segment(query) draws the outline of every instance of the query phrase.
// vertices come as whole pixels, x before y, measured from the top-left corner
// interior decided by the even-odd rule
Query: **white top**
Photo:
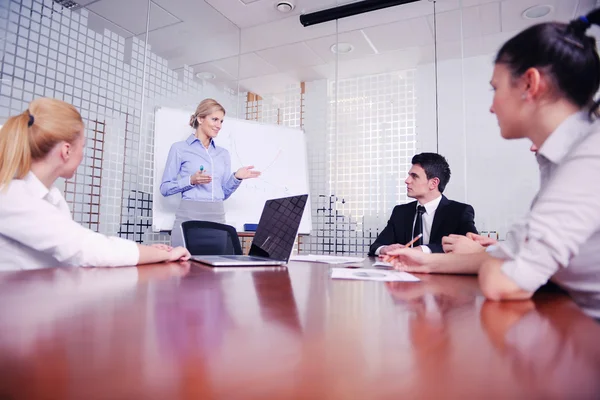
[[[501,270],[523,290],[534,291],[550,279],[565,289],[586,313],[600,319],[600,197],[598,193],[598,178],[600,174],[600,123],[590,123],[587,113],[577,113],[566,120],[552,133],[539,150],[536,157],[540,168],[540,189],[533,202],[530,210],[524,219],[510,229],[505,242],[501,242],[490,251],[493,256],[506,260]]]
[[[426,211],[422,214],[423,231],[422,242],[423,244],[421,248],[424,253],[432,253],[428,246],[430,238],[432,226],[436,211],[442,198],[442,194],[439,197],[425,204],[420,204],[420,202],[417,202],[416,208],[420,205],[424,206]],[[386,246],[381,246],[376,250],[375,254],[379,256],[381,249]],[[416,222],[417,212],[415,214],[413,221],[413,233],[414,231],[414,226]]]
[[[92,231],[73,221],[69,208],[58,188],[47,189],[33,173],[29,172],[24,179],[15,179],[6,187],[0,188],[0,270],[34,269],[63,266],[124,266],[137,264],[139,257],[139,251],[135,242],[116,237],[109,237]]]

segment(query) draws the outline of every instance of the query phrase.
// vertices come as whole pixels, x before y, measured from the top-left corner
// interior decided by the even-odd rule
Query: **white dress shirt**
[[[6,187],[0,188],[0,270],[34,269],[63,266],[124,266],[137,264],[139,257],[139,251],[135,242],[116,237],[109,237],[92,231],[73,221],[68,205],[57,188],[47,189],[33,173],[29,172],[24,179],[14,179]]]
[[[417,202],[416,208],[420,205],[425,206],[425,211],[422,216],[423,231],[422,242],[423,244],[421,248],[424,253],[431,253],[430,249],[427,245],[429,244],[431,233],[432,226],[436,211],[442,198],[441,194],[439,197],[427,203],[423,204]],[[413,220],[413,227],[412,231],[414,232],[414,226],[416,222],[417,213],[415,210],[415,216]],[[379,256],[381,249],[386,246],[381,246],[376,250],[375,254]]]
[[[511,228],[505,240],[489,252],[495,257],[505,259],[501,270],[522,289],[533,292],[550,279],[565,289],[586,313],[600,319],[600,199],[597,182],[600,175],[600,123],[590,123],[587,113],[577,113],[566,120],[549,136],[539,150],[536,156],[540,169],[540,189],[533,201],[530,211],[523,220]]]
[[[425,211],[422,216],[423,232],[422,243],[424,244],[421,247],[422,251],[426,253],[431,253],[431,251],[427,245],[429,244],[430,240],[432,226],[436,211],[442,198],[441,194],[439,197],[427,203],[421,205],[425,206]],[[417,213],[415,211],[415,217],[413,221],[413,233],[414,231],[414,226],[416,222]],[[418,201],[417,206],[422,204]]]

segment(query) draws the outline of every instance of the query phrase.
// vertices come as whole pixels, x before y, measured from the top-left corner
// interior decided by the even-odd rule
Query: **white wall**
[[[434,66],[430,64],[419,66],[417,72],[417,134],[419,151],[436,151],[436,141],[439,146],[439,152],[448,159],[452,172],[451,180],[444,193],[451,199],[469,203],[475,208],[475,222],[479,230],[496,230],[502,239],[511,224],[525,215],[538,188],[538,168],[533,155],[529,150],[530,143],[526,140],[508,141],[501,138],[495,116],[489,112],[493,94],[489,84],[493,69],[493,55],[440,62],[438,68],[439,142],[436,138],[435,81]]]

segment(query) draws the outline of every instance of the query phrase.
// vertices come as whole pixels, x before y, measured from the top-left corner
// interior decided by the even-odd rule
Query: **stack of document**
[[[332,264],[360,263],[362,263],[366,258],[351,257],[347,257],[324,255],[314,255],[310,254],[308,255],[295,255],[290,258],[290,261],[313,262]]]

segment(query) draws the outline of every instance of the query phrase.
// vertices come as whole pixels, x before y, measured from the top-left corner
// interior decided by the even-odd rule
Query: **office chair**
[[[229,225],[206,221],[184,221],[181,226],[185,246],[192,255],[242,255],[242,250],[239,238],[236,229]]]

